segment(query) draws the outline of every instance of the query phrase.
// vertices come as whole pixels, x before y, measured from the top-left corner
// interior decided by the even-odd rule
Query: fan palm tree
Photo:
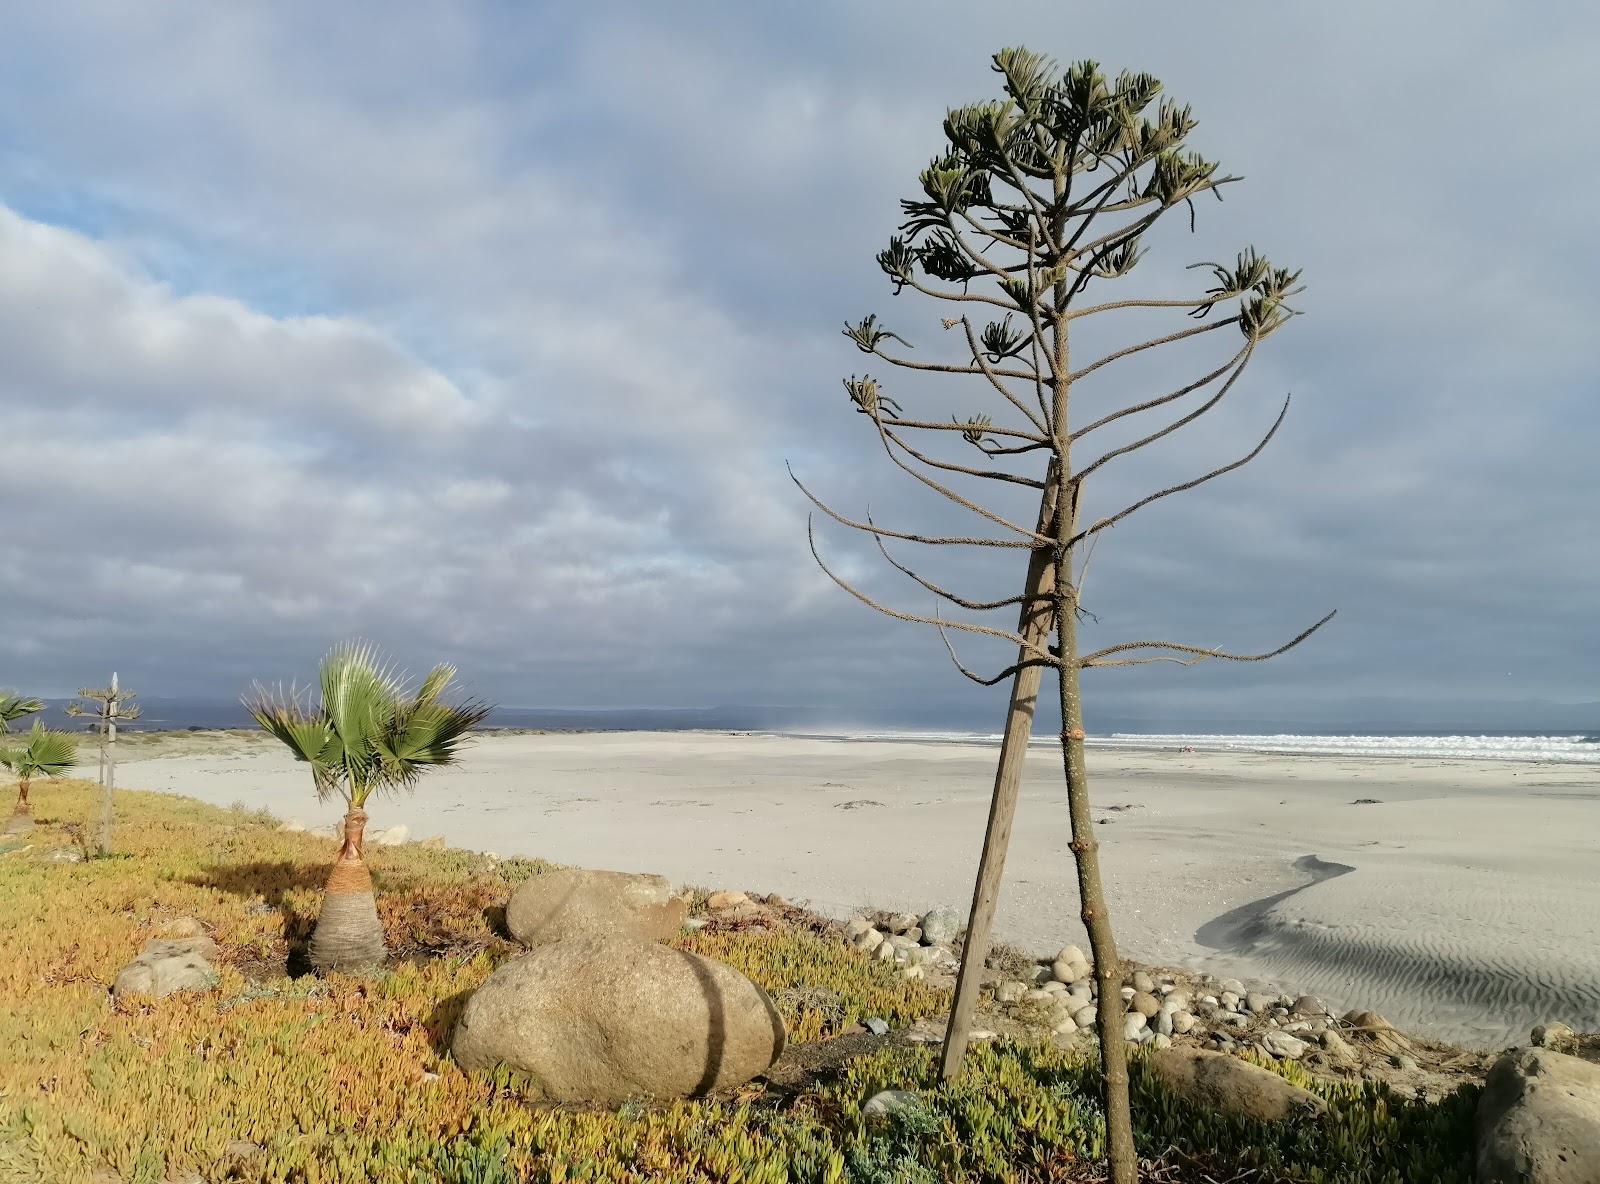
[[[40,700],[21,696],[9,690],[0,689],[0,733],[7,732],[9,723],[21,717],[41,711],[44,705]]]
[[[28,798],[31,780],[39,776],[60,776],[77,764],[76,742],[67,734],[47,730],[36,720],[28,734],[27,744],[19,748],[0,749],[0,764],[19,776],[18,799],[15,809],[4,828],[4,834],[24,833],[33,827]]]
[[[342,843],[329,878],[310,948],[311,963],[322,969],[372,967],[385,958],[383,930],[377,914],[371,876],[362,854],[368,816],[364,807],[370,795],[412,788],[423,770],[456,762],[467,733],[488,715],[493,706],[476,699],[454,704],[443,701],[457,673],[451,665],[436,666],[412,692],[403,678],[369,643],[347,642],[332,649],[319,668],[319,702],[312,703],[295,689],[274,691],[257,684],[243,703],[258,724],[286,745],[298,760],[308,763],[319,799],[340,798],[346,803]]]

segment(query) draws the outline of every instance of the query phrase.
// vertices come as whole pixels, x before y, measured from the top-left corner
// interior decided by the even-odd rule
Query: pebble
[[[1303,995],[1294,1000],[1291,1009],[1295,1014],[1307,1017],[1319,1017],[1328,1015],[1328,1010],[1325,1004],[1318,998],[1307,995]]]
[[[1530,1036],[1530,1043],[1534,1046],[1560,1051],[1567,1049],[1576,1039],[1576,1034],[1572,1028],[1566,1024],[1558,1021],[1553,1021],[1533,1027]]]
[[[1239,994],[1231,991],[1224,991],[1219,998],[1219,1005],[1230,1012],[1234,1012],[1239,1010],[1240,1002],[1240,998]]]
[[[1390,1057],[1391,1064],[1398,1069],[1405,1071],[1415,1071],[1420,1067],[1416,1059],[1406,1054],[1395,1054]]]
[[[1219,1004],[1218,996],[1209,994],[1204,996],[1203,995],[1201,1002],[1213,1006],[1218,1006]]]
[[[1131,983],[1135,991],[1145,993],[1153,993],[1155,985],[1154,980],[1146,973],[1142,971],[1136,971],[1132,978]]]
[[[1057,960],[1052,967],[1052,975],[1055,980],[1062,983],[1072,983],[1085,978],[1090,974],[1089,967],[1081,962],[1072,962]]]
[[[1041,989],[1034,989],[1027,992],[1025,998],[1030,1001],[1039,1002],[1049,1002],[1052,998],[1051,992]]]
[[[874,948],[874,956],[877,960],[884,961],[892,961],[895,957],[895,948],[889,940],[884,940]]]
[[[1137,1039],[1146,1029],[1148,1020],[1141,1014],[1135,1012],[1127,1014],[1124,1020],[1124,1035],[1128,1040]]]
[[[1088,965],[1088,960],[1079,947],[1070,944],[1061,948],[1053,961],[1060,963]]]
[[[1125,986],[1120,989],[1121,998],[1126,1002],[1132,999],[1137,992],[1135,987],[1129,986]]]
[[[862,1116],[868,1120],[886,1118],[896,1113],[921,1107],[921,1099],[913,1092],[902,1090],[884,1090],[872,1096],[862,1107]]]
[[[885,940],[884,933],[874,928],[868,928],[852,941],[856,948],[865,952],[871,953],[883,944]]]
[[[1280,1031],[1270,1031],[1261,1038],[1261,1046],[1272,1055],[1281,1059],[1299,1060],[1305,1054],[1309,1046],[1298,1038]]]
[[[1245,1004],[1250,1013],[1260,1014],[1269,1010],[1273,1002],[1270,996],[1256,992],[1250,992],[1245,997]]]
[[[868,1017],[862,1021],[862,1026],[874,1035],[883,1036],[889,1032],[890,1026],[886,1021],[879,1017]]]
[[[1151,1040],[1152,1046],[1158,1049],[1164,1049],[1170,1047],[1172,1043],[1171,1039],[1166,1035],[1158,1033]]]
[[[1222,992],[1232,993],[1236,998],[1246,994],[1246,989],[1242,983],[1236,979],[1224,979],[1219,984]]]
[[[1065,983],[1053,980],[1044,984],[1042,990],[1051,994],[1062,994],[1067,991],[1067,987]]]
[[[1163,1005],[1171,1007],[1174,1011],[1190,1009],[1188,995],[1174,991],[1164,996]]]
[[[1012,981],[998,983],[993,991],[996,1001],[1003,1004],[1016,1003],[1024,997],[1028,989],[1024,983]]]
[[[1094,1006],[1087,1006],[1073,1013],[1071,1018],[1079,1028],[1092,1028],[1097,1021],[1098,1009]]]
[[[854,942],[861,938],[867,933],[877,931],[871,921],[865,918],[858,917],[850,920],[845,927],[845,931],[847,940]]]
[[[730,909],[749,902],[749,897],[747,893],[736,891],[720,891],[711,894],[706,901],[707,907],[715,911],[720,910]]]
[[[921,944],[924,936],[922,929],[918,926],[912,926],[901,935],[905,940]]]
[[[1052,1030],[1055,1035],[1069,1035],[1079,1031],[1078,1026],[1074,1020],[1069,1016],[1063,1016],[1055,1025]]]
[[[1172,1013],[1171,1020],[1173,1032],[1177,1034],[1187,1034],[1194,1030],[1198,1019],[1188,1011],[1180,1010]]]
[[[949,906],[939,906],[924,915],[921,920],[922,938],[928,945],[942,945],[953,941],[961,927],[961,917],[955,909]]]
[[[1327,1029],[1322,1032],[1320,1038],[1323,1049],[1335,1060],[1341,1062],[1352,1062],[1357,1059],[1352,1047],[1335,1030]]]
[[[923,967],[920,963],[908,966],[904,968],[899,972],[902,979],[907,980],[921,980],[924,976],[924,971]]]
[[[1129,1011],[1139,1014],[1148,1019],[1156,1015],[1160,1009],[1160,1004],[1154,995],[1142,990],[1138,990],[1128,999]]]
[[[1175,1030],[1172,1013],[1164,1009],[1157,1013],[1154,1019],[1154,1026],[1157,1033],[1164,1036],[1171,1036]]]
[[[891,934],[897,935],[906,933],[910,929],[918,927],[920,918],[912,914],[900,913],[891,916],[886,923],[886,927]]]

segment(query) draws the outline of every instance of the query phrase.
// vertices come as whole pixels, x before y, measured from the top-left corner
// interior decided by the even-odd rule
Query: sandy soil
[[[1090,766],[1114,922],[1125,954],[1150,963],[1211,970],[1274,987],[1316,993],[1340,1007],[1368,1006],[1408,1030],[1484,1047],[1525,1039],[1532,1024],[1558,1018],[1581,1030],[1600,1030],[1600,768],[1461,761],[1091,751]],[[374,829],[404,822],[415,839],[441,833],[451,845],[596,867],[660,872],[682,883],[773,891],[837,916],[867,905],[916,911],[969,898],[993,775],[994,750],[947,744],[837,741],[703,733],[498,734],[480,739],[461,767],[425,777],[414,796],[370,805]],[[340,807],[316,802],[305,769],[263,738],[213,733],[126,747],[119,783],[175,791],[223,805],[240,802],[315,826],[332,825]],[[997,923],[1002,936],[1032,952],[1083,943],[1058,759],[1045,748],[1031,754]]]

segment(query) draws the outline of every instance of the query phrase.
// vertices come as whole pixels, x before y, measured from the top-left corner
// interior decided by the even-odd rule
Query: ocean
[[[1085,742],[1090,748],[1170,751],[1189,748],[1199,752],[1245,752],[1299,755],[1487,761],[1514,761],[1600,765],[1600,735],[1582,733],[1481,735],[1264,734],[1128,733],[1090,734]],[[1000,734],[956,731],[865,730],[785,731],[778,734],[850,741],[887,741],[968,744],[978,746],[998,746]],[[1035,747],[1052,747],[1059,742],[1054,736],[1035,736],[1030,743]]]

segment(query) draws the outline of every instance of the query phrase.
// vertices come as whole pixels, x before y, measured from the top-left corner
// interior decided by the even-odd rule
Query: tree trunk
[[[113,796],[115,773],[115,756],[116,726],[114,716],[107,723],[107,741],[104,748],[105,757],[100,845],[100,855],[109,856],[111,852],[111,835],[113,819]],[[114,672],[112,679],[112,690],[117,688],[117,677]],[[115,702],[110,709],[115,713]]]
[[[940,1077],[948,1081],[956,1077],[964,1058],[992,936],[992,929],[1042,675],[1041,666],[1019,668],[1014,679],[996,772],[995,783],[964,944],[962,958],[941,1057]],[[1050,550],[1040,549],[1031,553],[1024,594],[1031,598],[1022,605],[1018,633],[1041,648],[1047,643],[1053,617],[1052,600],[1054,569]],[[1042,533],[1050,529],[1056,506],[1056,482],[1048,481],[1041,505],[1038,530]],[[1023,648],[1019,662],[1032,656]]]
[[[8,819],[4,829],[5,834],[18,834],[25,833],[33,828],[34,824],[31,818],[28,796],[30,786],[29,779],[25,778],[19,781],[17,803],[12,816]]]
[[[1133,1140],[1119,959],[1103,890],[1087,785],[1083,722],[1076,628],[1076,590],[1072,584],[1070,552],[1063,549],[1056,558],[1056,627],[1061,665],[1058,671],[1063,728],[1061,736],[1072,836],[1070,847],[1075,857],[1083,919],[1091,947],[1098,990],[1097,1027],[1101,1057],[1108,1160],[1111,1184],[1137,1184],[1138,1166]]]
[[[311,963],[320,969],[361,970],[380,966],[386,958],[383,929],[377,913],[371,877],[363,858],[364,831],[368,816],[363,809],[353,806],[345,816],[343,843],[330,875],[309,952]]]

